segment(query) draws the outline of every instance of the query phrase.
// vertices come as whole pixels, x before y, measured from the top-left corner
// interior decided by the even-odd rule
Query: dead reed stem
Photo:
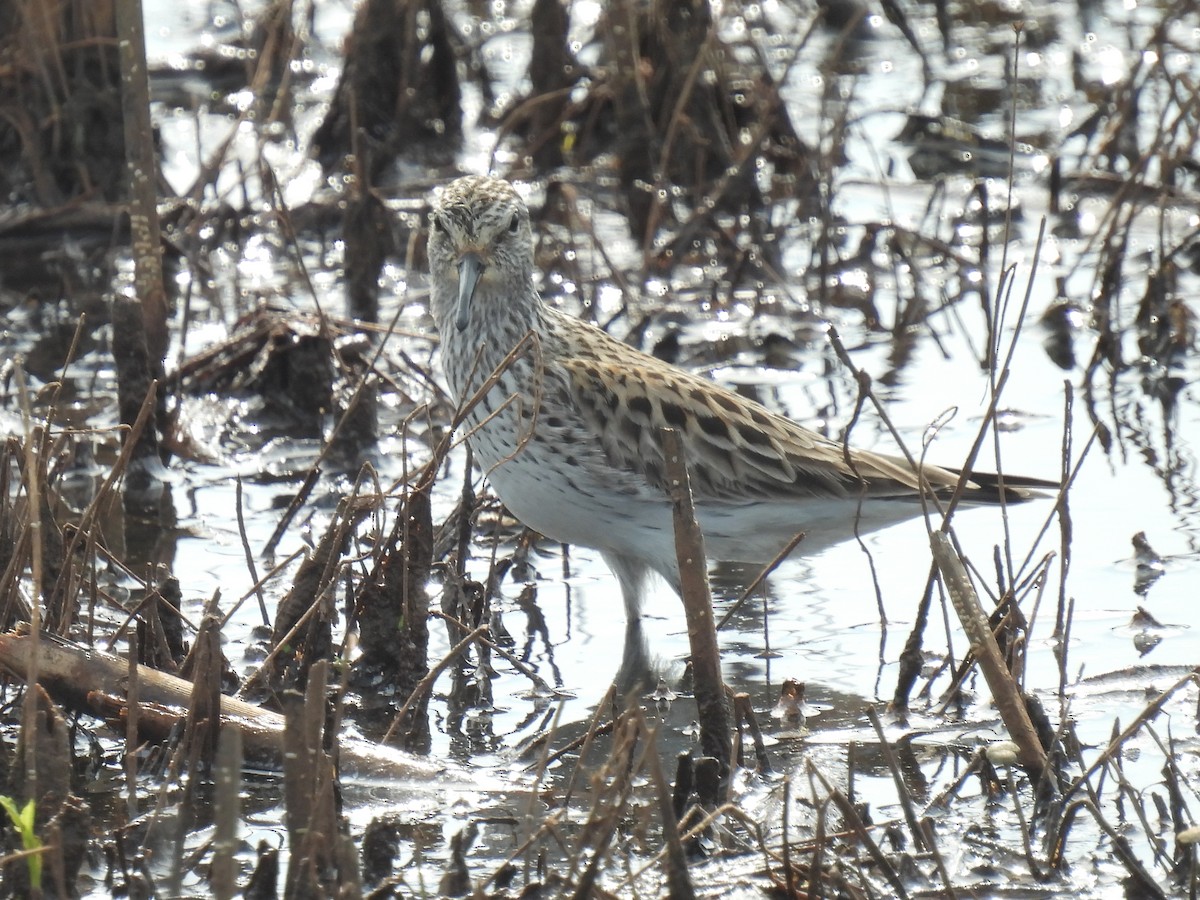
[[[939,531],[930,534],[932,552],[955,609],[984,675],[1009,734],[1018,745],[1020,761],[1034,779],[1039,778],[1047,763],[1046,754],[1039,741],[1018,688],[1007,667],[988,620],[968,575],[948,535]]]
[[[25,487],[29,508],[28,530],[30,542],[30,564],[32,579],[30,598],[30,650],[24,675],[28,689],[23,699],[20,734],[31,743],[36,732],[38,717],[38,689],[41,636],[41,616],[44,599],[42,574],[43,560],[41,477],[42,467],[39,463],[37,451],[41,429],[34,426],[30,396],[23,366],[18,363],[14,370],[17,382],[24,434],[25,466]],[[26,800],[37,798],[38,773],[36,754],[27,752],[23,758]]]
[[[669,493],[671,498],[681,593],[687,619],[696,697],[701,733],[701,745],[706,754],[718,760],[723,778],[729,770],[731,758],[729,713],[720,666],[720,653],[715,629],[702,534],[695,518],[685,455],[678,430],[671,428],[660,429]]]
[[[647,755],[648,772],[654,791],[662,824],[663,836],[666,852],[666,877],[669,897],[673,900],[690,900],[696,896],[688,872],[688,862],[680,837],[669,786],[664,775],[657,743],[657,729],[650,728],[641,709],[635,707],[635,711],[646,734],[651,751]]]
[[[116,16],[122,73],[122,103],[129,182],[129,204],[132,250],[135,263],[135,292],[144,312],[144,336],[155,376],[160,380],[169,340],[167,306],[162,274],[161,247],[156,188],[158,175],[154,135],[149,111],[150,101],[142,7],[141,0],[116,0]]]

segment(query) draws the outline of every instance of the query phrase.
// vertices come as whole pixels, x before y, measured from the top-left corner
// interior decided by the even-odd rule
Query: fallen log
[[[54,636],[42,635],[38,642],[37,681],[60,704],[108,719],[124,719],[128,712],[125,701],[130,668],[127,660],[102,651],[87,648]],[[347,737],[338,741],[341,774],[352,779],[381,779],[410,782],[431,787],[460,787],[487,790],[512,789],[514,785],[484,784],[480,773],[454,769],[387,746]],[[137,666],[140,732],[163,739],[186,715],[193,688],[193,683],[145,666]],[[221,726],[237,728],[242,734],[246,758],[257,764],[282,767],[285,716],[223,694],[220,699]],[[24,681],[27,674],[34,642],[30,634],[0,633],[0,669]]]

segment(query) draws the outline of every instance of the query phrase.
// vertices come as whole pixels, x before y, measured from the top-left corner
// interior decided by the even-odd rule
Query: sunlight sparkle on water
[[[273,242],[265,238],[256,236],[245,242],[243,252],[238,264],[238,270],[242,277],[254,283],[268,284],[278,279],[278,249]]]
[[[668,293],[670,288],[668,284],[661,279],[648,279],[645,285],[645,290],[647,295],[660,298],[665,297]]]
[[[866,271],[860,268],[844,271],[838,276],[838,280],[843,286],[856,288],[865,292],[870,290],[872,286],[871,281]]]
[[[574,26],[590,28],[596,25],[603,10],[603,5],[593,0],[580,0],[571,5],[571,18]]]
[[[1107,86],[1119,83],[1125,76],[1127,69],[1123,51],[1119,48],[1110,44],[1099,50],[1095,57],[1100,71],[1100,81]]]
[[[250,88],[233,93],[227,97],[230,102],[239,112],[244,112],[250,109],[256,101],[255,93]],[[243,130],[248,133],[253,133],[253,123],[248,121],[243,123],[247,127]]]
[[[613,285],[605,283],[596,290],[593,302],[599,310],[607,314],[613,313],[620,310],[623,300],[620,289]]]

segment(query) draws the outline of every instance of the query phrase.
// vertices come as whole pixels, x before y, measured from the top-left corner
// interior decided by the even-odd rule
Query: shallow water
[[[1027,651],[1025,686],[1040,698],[1054,724],[1069,718],[1089,755],[1141,712],[1150,697],[1200,661],[1192,587],[1200,576],[1194,445],[1198,426],[1194,349],[1175,359],[1169,373],[1152,363],[1094,376],[1095,399],[1085,402],[1082,365],[1064,370],[1047,355],[1041,317],[1064,289],[1083,311],[1073,340],[1084,364],[1098,336],[1087,324],[1096,251],[1084,237],[1048,237],[1034,269],[1037,222],[1048,213],[1043,156],[1033,151],[1018,158],[1014,203],[1020,210],[1006,258],[1016,277],[1002,347],[1020,330],[1003,396],[1000,459],[1004,472],[1058,478],[1064,429],[1070,429],[1074,467],[1098,417],[1114,435],[1110,450],[1091,445],[1068,494],[1071,516],[1070,571],[1061,588],[1062,544],[1050,497],[1011,507],[963,509],[954,526],[966,556],[994,584],[993,548],[1006,545],[1018,570],[1055,552]],[[869,753],[877,740],[863,710],[887,704],[930,565],[926,529],[915,519],[817,552],[786,561],[721,636],[725,678],[732,689],[749,693],[771,738],[775,768],[800,780],[809,761],[842,784],[851,745],[860,748],[858,790],[880,820],[899,815],[891,776]],[[708,309],[689,291],[707,272],[681,275],[674,294],[661,300],[650,282],[638,300],[655,336],[679,321],[683,358],[795,419],[838,435],[855,410],[855,386],[822,337],[825,321],[835,325],[909,449],[918,454],[930,423],[942,422],[926,453],[928,460],[957,467],[967,455],[989,401],[988,379],[978,363],[985,319],[972,295],[927,317],[902,352],[889,335],[870,331],[857,311],[795,309],[754,317],[749,302]],[[519,580],[505,580],[495,604],[523,659],[563,695],[535,696],[526,678],[496,659],[492,707],[471,710],[459,728],[449,726],[443,686],[434,688],[433,755],[485,770],[511,765],[518,748],[545,731],[552,712],[563,737],[579,735],[618,672],[626,624],[616,583],[593,551],[572,547],[565,569],[560,546],[542,541]],[[252,586],[233,510],[235,473],[243,476],[246,534],[251,548],[263,548],[320,444],[269,431],[251,407],[209,397],[187,401],[188,429],[214,460],[181,462],[171,469],[176,527],[130,555],[166,561],[180,581],[190,617],[219,589],[229,603]],[[976,196],[965,176],[926,182],[912,174],[897,135],[909,110],[937,110],[937,96],[922,89],[920,60],[883,21],[856,52],[856,76],[837,78],[855,120],[837,175],[836,210],[851,230],[877,219],[949,237]],[[1131,63],[1123,21],[1145,19],[1135,38],[1156,22],[1161,9],[1106,4],[1105,32],[1085,36],[1057,6],[1036,11],[1054,25],[1049,44],[1022,55],[1022,81],[1031,96],[1018,114],[1017,133],[1031,137],[1064,133],[1090,111],[1071,86],[1070,53],[1077,48],[1097,79],[1120,78]],[[268,233],[213,255],[217,274],[187,336],[185,356],[224,336],[237,315],[263,296],[304,309],[310,306],[288,259]],[[935,795],[962,770],[973,747],[1005,736],[978,674],[966,683],[967,706],[945,715],[933,708],[950,682],[944,671],[903,723],[883,714],[892,740],[915,733],[917,777]],[[338,36],[351,22],[347,7],[323,2],[297,127],[301,143],[277,142],[268,151],[293,209],[323,188],[303,145],[336,78]],[[986,863],[1025,879],[1011,807],[996,810],[979,801],[937,813],[955,882],[988,891]],[[428,831],[418,870],[436,883],[448,837],[478,810],[479,798],[420,797],[379,784],[347,785],[347,814],[356,829],[378,815],[398,811]],[[198,112],[176,104],[155,109],[165,145],[164,175],[178,189],[196,177],[197,147],[213,148],[232,125],[230,113],[201,105]],[[805,139],[819,146],[831,37],[822,37],[791,67],[784,95]],[[661,584],[647,603],[645,625],[656,666],[672,684],[681,678],[689,648],[679,600]],[[189,53],[215,31],[202,4],[150,11],[151,56],[161,62]],[[942,63],[956,90],[975,79],[980,92],[1002,80],[1011,32],[981,24],[978,45]],[[1122,872],[1089,822],[1075,832],[1079,864],[1057,884],[1081,896],[1110,896]],[[1149,209],[1130,226],[1129,257],[1154,252],[1162,229],[1174,235],[1198,227],[1196,202]],[[383,321],[401,306],[401,330],[429,334],[421,276],[392,261]],[[1195,686],[1178,694],[1155,729],[1181,742],[1176,762],[1195,790]],[[333,473],[278,548],[279,560],[319,534],[350,475]],[[782,729],[768,715],[786,678],[807,682],[808,701],[823,708],[804,737]],[[1162,754],[1144,733],[1127,746],[1124,773],[1135,790],[1161,794]],[[723,339],[783,330],[796,344],[787,367],[768,366],[757,343],[714,360]],[[251,629],[262,622],[250,600],[224,630],[225,653],[242,674],[253,669]],[[519,79],[527,38],[500,30],[482,49],[494,78]],[[340,303],[340,243],[308,248],[307,265],[326,303]],[[935,602],[925,648],[960,661],[968,648],[952,613]],[[261,806],[246,818],[245,840],[284,838],[269,781],[247,788]],[[483,100],[468,88],[464,171],[484,170],[494,137],[471,123]],[[796,230],[784,230],[790,294],[803,297],[811,249]],[[686,747],[693,707],[681,697],[662,714],[663,751]],[[618,216],[596,212],[605,247],[636,272],[635,250]],[[721,617],[753,573],[724,565],[712,569],[717,616]],[[386,435],[370,458],[385,484],[404,475],[406,444]],[[1130,541],[1140,531],[1166,560],[1152,585],[1140,584]],[[856,446],[896,452],[878,416],[867,409],[850,436]],[[457,451],[435,497],[435,522],[449,514],[461,489],[463,454]],[[481,841],[479,868],[510,851],[518,829],[492,824]],[[778,781],[745,785],[742,802],[768,817],[778,803]],[[1005,854],[949,837],[979,815]],[[1052,633],[1059,594],[1075,604],[1063,664]],[[1132,326],[1146,271],[1129,266],[1120,320]],[[888,325],[899,287],[890,272],[879,272],[874,300]],[[939,299],[959,289],[946,267],[930,267],[928,291]],[[384,395],[380,420],[395,424],[412,409],[408,398]],[[392,338],[411,358],[424,362],[434,350],[430,339]],[[423,193],[432,173],[420,172],[396,193],[399,207]],[[467,574],[485,580],[493,547],[480,540]],[[1154,393],[1167,374],[1185,383],[1167,406]],[[1006,107],[979,118],[988,133],[1004,135]],[[536,584],[536,618],[516,601],[528,582]],[[1001,248],[997,241],[982,279],[998,284]],[[1180,296],[1197,296],[1197,274],[1181,271]],[[387,356],[406,389],[419,390],[393,351]],[[978,458],[981,471],[998,466],[990,436]],[[433,627],[432,659],[449,650],[444,629]],[[231,165],[222,188],[233,203],[241,185]],[[575,26],[584,33],[595,5],[579,3]],[[248,128],[236,154],[252,160],[255,132]],[[766,13],[785,24],[794,13],[780,4],[765,4]],[[995,208],[1002,207],[1006,187],[999,179],[988,186]],[[1140,605],[1163,627],[1130,624]],[[1131,327],[1122,335],[1126,360],[1138,357]],[[600,312],[615,312],[615,293],[599,291]],[[1094,201],[1081,221],[1095,225],[1106,207]],[[1032,276],[1028,313],[1017,323],[1017,308]],[[272,602],[286,590],[287,575],[267,587]],[[7,346],[24,349],[10,314]],[[1071,419],[1064,423],[1064,397],[1075,399]],[[546,286],[556,296],[580,286]]]

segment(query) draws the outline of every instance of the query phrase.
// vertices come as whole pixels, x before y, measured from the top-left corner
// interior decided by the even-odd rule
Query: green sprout
[[[0,804],[7,813],[9,818],[20,835],[23,849],[29,851],[40,849],[42,842],[35,832],[35,819],[36,813],[35,802],[31,799],[19,810],[16,803],[11,797],[0,795]],[[34,853],[28,857],[31,887],[41,890],[42,864],[41,854]]]

